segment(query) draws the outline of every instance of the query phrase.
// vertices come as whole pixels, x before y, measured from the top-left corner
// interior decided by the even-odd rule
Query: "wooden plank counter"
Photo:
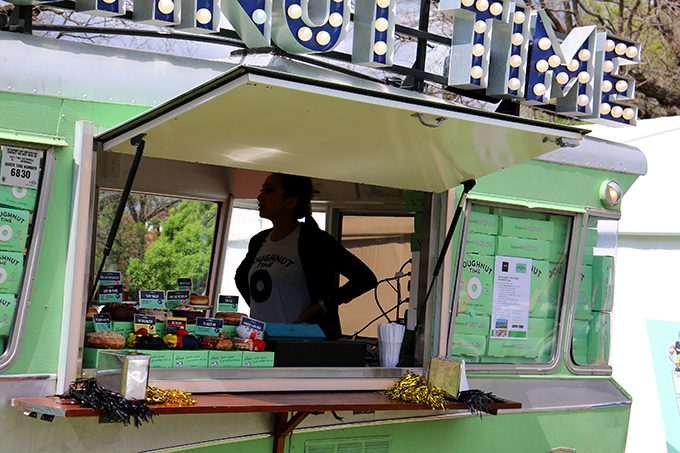
[[[150,406],[156,414],[250,413],[276,413],[276,422],[273,430],[274,444],[273,453],[280,453],[284,451],[286,437],[310,414],[331,411],[368,411],[425,410],[439,413],[426,405],[399,402],[390,399],[376,392],[369,391],[343,392],[282,392],[219,394],[198,394],[192,395],[198,404],[187,406],[157,405]],[[75,401],[54,396],[46,397],[13,398],[11,405],[25,411],[61,417],[91,417],[103,415],[101,411],[81,407]],[[494,414],[503,409],[521,409],[521,403],[513,402],[489,404],[489,410]],[[455,401],[446,405],[447,410],[467,410],[466,406]],[[294,414],[289,418],[290,413]]]
[[[195,414],[208,413],[299,412],[356,411],[433,410],[426,405],[398,402],[372,391],[343,392],[276,392],[225,394],[195,394],[191,396],[197,400],[197,405],[186,406],[154,405],[150,406],[156,414]],[[32,397],[12,399],[12,405],[25,411],[34,412],[62,417],[89,417],[103,415],[100,411],[81,407],[72,400],[55,397]],[[520,403],[509,402],[489,405],[492,411],[522,408]],[[459,403],[454,402],[447,404],[446,409],[468,410],[465,406]]]

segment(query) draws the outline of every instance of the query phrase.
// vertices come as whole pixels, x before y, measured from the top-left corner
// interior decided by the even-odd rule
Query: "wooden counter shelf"
[[[192,394],[198,403],[190,406],[150,405],[155,414],[251,413],[255,412],[266,413],[276,413],[276,425],[274,431],[274,453],[283,452],[286,437],[310,414],[331,411],[369,411],[424,410],[436,412],[426,405],[399,402],[390,399],[374,391],[352,391],[346,392],[337,391],[333,392],[275,392],[220,394]],[[100,411],[82,407],[73,401],[55,396],[53,397],[12,398],[12,406],[27,412],[63,417],[97,417],[103,415]],[[521,409],[521,403],[512,402],[490,404],[489,408],[494,414],[503,409]],[[468,410],[463,404],[453,402],[446,405],[447,410]],[[294,415],[289,418],[291,411]]]

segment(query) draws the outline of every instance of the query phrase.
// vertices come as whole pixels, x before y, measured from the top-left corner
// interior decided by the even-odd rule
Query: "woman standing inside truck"
[[[237,270],[235,280],[239,291],[250,306],[252,317],[267,322],[318,324],[330,340],[342,336],[337,306],[348,302],[377,286],[377,280],[373,272],[358,258],[346,249],[329,234],[319,228],[311,216],[312,181],[306,177],[275,173],[267,177],[257,198],[261,217],[272,221],[274,228],[260,232],[251,239],[246,257]],[[338,289],[336,273],[343,275],[348,281]]]

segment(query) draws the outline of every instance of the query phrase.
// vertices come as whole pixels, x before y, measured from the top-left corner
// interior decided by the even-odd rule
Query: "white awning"
[[[204,84],[97,136],[104,150],[130,154],[136,152],[129,140],[141,133],[146,134],[145,156],[204,163],[222,166],[297,174],[320,178],[431,192],[442,192],[470,179],[475,179],[557,149],[560,142],[580,139],[584,130],[456,106],[442,100],[395,88],[363,81],[355,85],[302,76],[256,67],[240,66]]]

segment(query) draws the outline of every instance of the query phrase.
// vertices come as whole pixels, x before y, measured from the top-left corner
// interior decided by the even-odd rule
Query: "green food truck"
[[[354,452],[458,451],[623,452],[633,398],[612,378],[609,364],[618,222],[623,195],[646,170],[645,156],[635,147],[588,137],[586,129],[460,106],[437,97],[294,56],[305,51],[324,52],[343,41],[347,11],[324,13],[339,35],[310,27],[284,32],[282,23],[265,19],[277,5],[246,11],[254,2],[223,2],[222,10],[248,47],[257,47],[268,34],[284,52],[245,51],[226,61],[210,61],[80,43],[2,31],[0,46],[14,64],[2,65],[0,94],[0,256],[0,381],[3,451],[47,451]],[[311,204],[318,223],[375,271],[379,287],[340,309],[343,340],[303,339],[273,342],[263,351],[143,350],[141,355],[114,354],[86,343],[88,333],[104,331],[132,339],[143,321],[162,337],[177,317],[188,333],[198,333],[220,312],[247,311],[233,284],[235,266],[244,256],[248,238],[267,226],[258,220],[255,198],[265,177],[273,171],[312,177],[316,194]],[[565,63],[583,64],[570,70],[573,89],[557,99],[555,110],[579,118],[635,125],[632,82],[613,96],[606,54],[639,61],[634,44],[581,30],[579,45],[572,49],[545,27],[540,14],[508,1],[484,6],[495,16],[482,20],[526,59],[530,39],[522,46],[510,31],[533,37],[533,59],[553,50]],[[154,407],[158,416],[136,428],[62,397],[79,377],[106,377],[111,357],[124,360],[117,371],[132,380],[130,357],[149,357],[141,371],[143,387],[191,392],[198,405]],[[456,33],[448,45],[473,57],[471,65],[452,64],[427,80],[447,80],[448,87],[491,92],[504,101],[538,105],[555,97],[560,71],[541,71],[542,62],[508,67],[499,89],[497,60],[473,60],[491,54],[464,44]],[[466,385],[505,400],[481,415],[453,403],[442,409],[392,401],[379,394],[406,374],[427,375],[433,358],[463,365]],[[383,35],[362,29],[362,20],[394,33],[394,14],[364,19],[366,2],[356,5],[352,56],[356,64],[389,68],[395,44]],[[105,260],[112,246],[131,253],[136,245],[122,232],[142,203],[167,202],[166,217],[142,219],[143,258]],[[405,331],[397,366],[380,366],[378,333],[380,324],[401,324]],[[439,6],[455,15],[459,29],[478,27],[480,2],[451,2]],[[77,4],[85,14],[117,14],[118,1]],[[183,291],[207,297],[207,305],[176,313]],[[152,310],[146,290],[164,295],[162,310]],[[145,17],[144,2],[135,1],[134,20],[159,21]],[[120,311],[146,312],[131,322],[109,308],[115,304]],[[121,213],[119,236],[109,217],[117,202]],[[169,17],[173,15],[171,2],[150,3]],[[583,68],[593,70],[593,83],[577,76]],[[160,259],[171,246],[182,259]],[[403,75],[424,77],[424,65]],[[208,27],[205,13],[196,13],[196,22]],[[113,350],[135,350],[127,341]],[[422,40],[440,39],[423,31]],[[220,324],[223,333],[237,330]]]

